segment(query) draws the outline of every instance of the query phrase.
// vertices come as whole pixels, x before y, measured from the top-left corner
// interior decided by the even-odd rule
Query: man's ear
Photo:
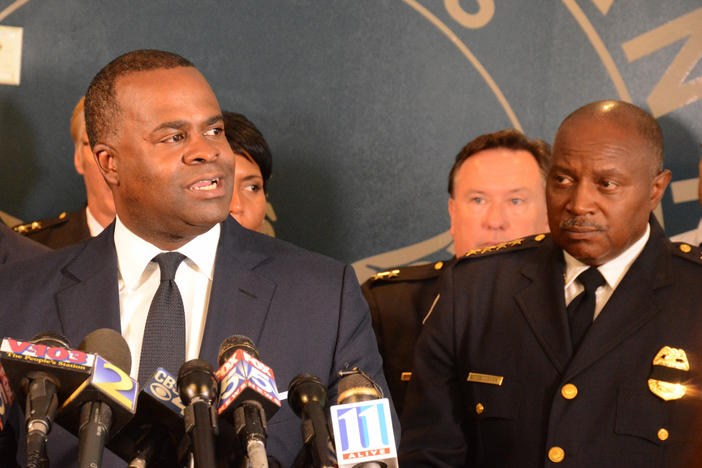
[[[78,174],[82,175],[84,174],[83,165],[83,159],[81,151],[81,146],[80,142],[75,144],[74,155],[74,166]]]
[[[655,176],[651,185],[650,206],[650,210],[653,211],[658,205],[671,179],[671,173],[669,170],[665,169]]]
[[[119,186],[119,178],[117,158],[117,152],[109,145],[101,143],[97,143],[92,149],[93,155],[96,159],[97,165],[109,186]]]

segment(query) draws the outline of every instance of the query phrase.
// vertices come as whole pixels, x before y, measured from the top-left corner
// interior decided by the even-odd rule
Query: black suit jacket
[[[653,220],[651,238],[587,333],[576,354],[572,353],[564,300],[564,264],[561,250],[546,236],[536,236],[503,253],[472,256],[457,263],[443,286],[438,306],[422,331],[415,354],[415,371],[405,404],[400,459],[402,467],[424,466],[549,467],[553,457],[568,467],[626,467],[698,466],[700,456],[702,412],[702,271],[698,249],[672,245]],[[680,399],[665,401],[652,392],[648,383],[654,372],[653,359],[666,346],[684,350],[691,370],[682,373],[688,392]]]
[[[381,361],[370,324],[370,318],[352,269],[326,257],[306,251],[279,240],[247,230],[229,217],[223,224],[216,259],[208,313],[199,357],[215,366],[219,344],[232,333],[246,335],[255,342],[262,361],[274,370],[279,391],[286,391],[291,378],[301,373],[315,374],[328,386],[329,401],[336,402],[337,371],[354,366],[362,367],[387,392]],[[65,335],[75,347],[91,331],[104,327],[120,330],[117,265],[112,224],[98,237],[44,256],[37,262],[17,264],[15,268],[0,271],[0,282],[6,290],[0,308],[1,335],[27,339],[42,330],[55,330]],[[268,452],[288,467],[301,446],[300,421],[284,400],[282,409],[269,422]],[[49,438],[51,462],[54,467],[75,466],[75,439],[56,426]],[[125,466],[124,462],[106,453],[107,466]]]

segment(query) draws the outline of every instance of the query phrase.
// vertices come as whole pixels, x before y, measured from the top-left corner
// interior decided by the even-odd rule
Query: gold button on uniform
[[[561,393],[564,398],[569,400],[573,399],[577,396],[578,390],[576,386],[572,384],[568,384],[564,385],[561,390]]]
[[[444,265],[443,261],[439,261],[434,264],[434,269],[436,270],[440,270],[442,269]]]
[[[659,439],[659,440],[663,441],[667,440],[669,436],[669,432],[664,428],[660,428],[657,434]]]
[[[679,247],[680,250],[684,253],[689,253],[692,249],[690,245],[686,244],[681,244]]]
[[[559,463],[564,460],[565,455],[564,450],[560,447],[556,446],[549,448],[548,456],[549,460],[555,463]]]
[[[475,407],[475,410],[476,414],[482,414],[484,411],[484,405],[480,403],[477,403]]]

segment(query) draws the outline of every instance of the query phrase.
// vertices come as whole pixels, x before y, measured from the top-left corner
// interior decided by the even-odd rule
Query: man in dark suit
[[[6,264],[12,262],[29,258],[38,254],[50,251],[50,249],[38,243],[22,237],[14,232],[8,227],[0,221],[0,265]]]
[[[541,235],[478,251],[459,261],[446,279],[436,310],[423,329],[415,351],[415,371],[406,400],[400,456],[401,466],[451,466],[530,467],[560,464],[572,467],[621,467],[697,466],[702,447],[702,401],[699,397],[702,355],[702,272],[699,249],[670,243],[651,214],[663,195],[671,174],[663,168],[662,134],[655,120],[638,107],[615,100],[588,104],[567,117],[556,134],[546,193],[551,236]]]
[[[451,219],[450,231],[453,238],[456,257],[449,260],[414,266],[392,268],[374,275],[362,285],[362,291],[369,305],[385,373],[398,415],[402,413],[405,391],[412,374],[412,356],[416,340],[426,319],[431,313],[439,290],[440,276],[456,260],[470,250],[545,231],[547,227],[544,191],[546,174],[550,160],[550,146],[543,141],[528,138],[518,130],[508,129],[479,136],[464,146],[458,154],[448,177],[448,208]]]
[[[175,280],[183,308],[185,329],[171,335],[162,356],[164,363],[177,356],[176,369],[163,364],[174,376],[183,360],[199,357],[215,365],[219,343],[232,334],[244,334],[255,342],[262,360],[274,370],[279,390],[284,393],[291,378],[302,372],[316,374],[327,387],[330,401],[335,402],[339,370],[359,366],[386,389],[368,312],[350,267],[244,228],[229,217],[235,158],[224,135],[221,110],[206,80],[190,62],[174,54],[158,51],[133,51],[114,60],[95,76],[86,96],[86,118],[91,145],[101,171],[113,191],[117,213],[116,221],[97,237],[46,256],[34,264],[22,263],[10,271],[0,273],[0,282],[7,291],[0,308],[3,335],[27,339],[41,330],[55,330],[75,344],[95,328],[108,327],[122,331],[132,351],[132,376],[147,375],[156,369],[143,367],[152,355],[142,353],[150,325],[150,303],[159,287],[159,268],[154,255],[176,251],[186,256],[178,266]],[[284,400],[282,409],[268,422],[267,452],[288,467],[302,446],[299,420]],[[77,442],[56,426],[49,439],[51,466],[74,466]],[[124,462],[106,452],[106,466],[124,466]]]

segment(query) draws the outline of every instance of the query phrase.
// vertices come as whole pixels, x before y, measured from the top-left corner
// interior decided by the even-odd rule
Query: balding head
[[[557,140],[563,129],[583,120],[605,122],[623,129],[633,129],[638,136],[652,162],[652,175],[657,174],[663,170],[663,135],[660,127],[654,118],[644,110],[632,104],[626,102],[613,100],[604,100],[590,103],[583,106],[568,115],[561,124],[555,138]]]
[[[658,205],[670,179],[670,172],[662,169],[662,138],[659,126],[646,112],[630,104],[616,101],[600,101],[582,107],[567,117],[561,125],[554,140],[552,164],[548,176],[546,193],[549,223],[554,241],[574,257],[589,265],[599,266],[619,256],[645,234],[651,211]]]

